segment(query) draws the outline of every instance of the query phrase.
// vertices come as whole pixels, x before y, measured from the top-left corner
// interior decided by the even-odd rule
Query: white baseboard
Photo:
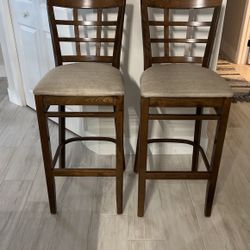
[[[6,77],[5,65],[4,67],[4,65],[0,65],[0,77]]]

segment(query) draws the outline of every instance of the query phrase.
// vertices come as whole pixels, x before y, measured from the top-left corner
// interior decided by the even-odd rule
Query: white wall
[[[6,77],[6,74],[4,64],[3,56],[1,46],[0,47],[0,77]]]
[[[247,0],[228,0],[225,16],[225,19],[223,32],[221,46],[221,50],[228,58],[234,62],[237,62],[238,53],[238,49],[241,40],[242,26],[243,23],[245,10],[246,10]]]

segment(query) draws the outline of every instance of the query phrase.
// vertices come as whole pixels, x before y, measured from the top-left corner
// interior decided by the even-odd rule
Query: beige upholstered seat
[[[120,71],[108,64],[101,63],[87,62],[77,63],[60,66],[53,69],[47,73],[34,89],[34,95],[70,96],[119,96],[124,95],[124,89],[122,77]]]
[[[155,65],[148,69],[144,72],[141,78],[141,95],[144,97],[200,97],[231,97],[233,94],[228,84],[224,79],[219,76],[214,72],[206,68],[204,68],[198,65],[188,64],[167,64],[163,65]]]

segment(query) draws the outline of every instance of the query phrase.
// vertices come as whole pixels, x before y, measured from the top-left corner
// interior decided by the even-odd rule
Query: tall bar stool
[[[139,171],[138,208],[138,216],[144,216],[144,209],[146,185],[146,180],[151,179],[203,179],[208,180],[207,189],[205,211],[205,216],[210,216],[213,202],[227,124],[232,96],[232,92],[227,83],[215,73],[209,70],[210,61],[221,8],[221,0],[205,0],[201,1],[197,0],[170,1],[158,0],[141,0],[144,58],[144,64],[145,70],[141,78],[141,113],[140,124],[135,164],[135,172]],[[193,146],[192,170],[188,171],[150,171],[146,169],[147,159],[147,148],[149,143],[185,143]],[[195,126],[194,141],[178,139],[170,139],[166,138],[156,139],[152,138],[148,140],[148,122],[151,120],[195,120]],[[213,16],[211,22],[203,22],[191,20],[185,22],[181,21],[174,21],[170,20],[170,14],[172,10],[181,9],[188,9],[189,13],[202,8],[213,8]],[[203,149],[200,144],[202,120],[218,120],[213,150],[210,164]],[[184,39],[171,38],[169,28],[176,26],[186,26],[187,30],[193,27],[210,27],[208,39],[189,38],[188,36]],[[184,43],[189,44],[202,43],[206,44],[205,52],[203,57],[195,57],[190,55],[178,56],[172,56],[170,52],[170,43]],[[152,114],[148,111],[150,107],[196,107],[196,114]],[[163,10],[164,21],[149,20],[149,12],[150,8],[158,8]],[[164,56],[160,57],[152,56],[152,43],[164,43]],[[160,26],[164,28],[164,38],[152,38],[150,32],[150,26]],[[200,153],[208,171],[198,171],[198,163],[199,153]],[[213,108],[216,114],[203,114],[203,107]],[[202,66],[197,65],[200,62]]]
[[[104,1],[98,0],[48,0],[47,4],[49,20],[51,30],[56,67],[46,74],[44,78],[39,82],[34,91],[44,164],[50,208],[52,214],[57,213],[56,203],[55,176],[103,176],[116,177],[116,193],[117,213],[121,214],[123,210],[123,178],[124,158],[123,144],[124,88],[123,81],[119,69],[124,16],[125,8],[125,0],[108,0]],[[86,169],[80,168],[65,168],[65,145],[71,142],[84,140],[89,141],[108,141],[116,144],[116,167],[103,169],[90,168]],[[109,117],[114,118],[115,122],[116,139],[107,137],[79,137],[68,139],[65,138],[65,121],[66,117],[98,117],[102,118]],[[48,117],[59,117],[59,145],[54,156],[52,156],[48,126]],[[65,105],[102,105],[114,107],[114,112],[65,112]],[[60,46],[61,42],[73,42],[75,47],[76,55],[63,55]],[[65,8],[72,13],[73,18],[66,20],[56,19],[55,8]],[[95,55],[82,55],[82,43],[86,44],[91,42],[96,44],[96,51]],[[80,27],[96,27],[96,38],[81,37]],[[73,37],[59,37],[58,26],[63,26],[70,27],[74,27]],[[114,38],[103,37],[102,30],[104,26],[107,27],[115,27],[115,34]],[[112,57],[102,53],[101,46],[106,43],[113,43],[113,52]],[[82,18],[82,11],[91,11],[96,15],[96,21],[92,20],[88,21]],[[115,21],[104,20],[103,16],[109,9],[112,13],[112,16],[116,15]],[[49,110],[51,105],[58,105],[59,109],[57,113]],[[59,159],[59,168],[54,167]]]

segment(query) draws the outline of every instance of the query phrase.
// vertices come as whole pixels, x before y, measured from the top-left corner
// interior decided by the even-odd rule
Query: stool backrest
[[[74,62],[99,62],[112,63],[113,67],[120,68],[120,59],[124,16],[126,0],[47,0],[47,7],[52,40],[56,66],[62,65],[63,63]],[[112,38],[108,37],[108,29],[113,32]],[[60,10],[64,10],[64,15],[60,15],[56,12]],[[63,52],[63,48],[68,50],[66,56]],[[91,30],[92,37],[89,36],[88,31]],[[112,20],[108,17],[109,13],[113,17]],[[87,16],[91,16],[91,20],[87,20]],[[89,51],[95,49],[95,54]],[[110,50],[111,48],[111,54],[107,55]],[[65,9],[67,14],[65,16]]]
[[[141,0],[141,13],[143,37],[144,59],[144,68],[146,69],[152,66],[152,64],[159,63],[202,63],[202,67],[209,67],[219,19],[221,10],[222,0]],[[205,44],[205,51],[203,56],[193,56],[189,53],[186,53],[182,56],[175,56],[171,55],[171,44],[185,44],[186,48],[192,46],[196,44]],[[195,20],[194,12],[203,9],[213,9],[212,17],[210,21],[199,21]],[[171,14],[175,11],[180,11],[186,9],[189,13],[189,21],[175,20],[171,20]],[[194,38],[190,32],[200,27],[207,27],[209,30],[207,39],[201,38],[203,39]],[[176,38],[170,37],[171,31],[174,27],[178,28],[182,27],[186,27],[186,38]],[[149,11],[152,7],[154,9],[160,9],[163,13],[163,20],[160,21],[152,20],[151,21]],[[164,56],[152,56],[152,44],[163,44],[164,48]],[[162,38],[152,38],[151,29],[156,27],[160,27],[164,29],[164,34]]]

